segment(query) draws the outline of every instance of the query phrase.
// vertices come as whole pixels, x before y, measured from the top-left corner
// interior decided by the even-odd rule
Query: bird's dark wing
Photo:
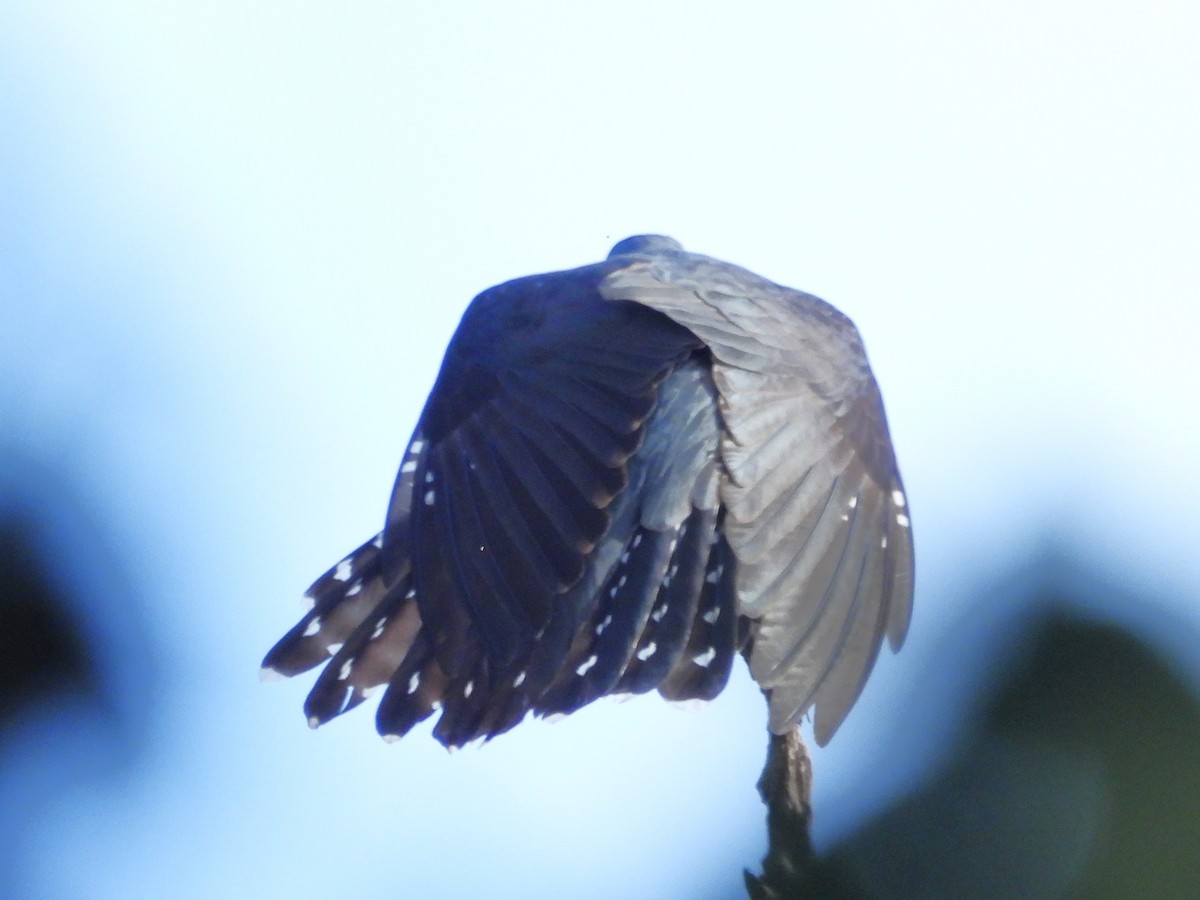
[[[710,577],[728,549],[716,541],[718,420],[716,392],[701,343],[688,329],[638,303],[613,303],[597,294],[598,283],[615,265],[605,264],[510,282],[480,294],[464,314],[400,467],[383,534],[334,567],[309,590],[316,606],[266,657],[264,673],[290,675],[327,662],[305,705],[313,727],[351,708],[382,685],[387,687],[376,718],[380,733],[393,739],[440,708],[435,736],[449,746],[508,730],[532,709],[543,714],[570,712],[606,693],[645,691],[670,681],[669,697],[710,697],[723,686],[734,650],[732,606],[718,622],[718,603],[732,596],[728,578]]]
[[[721,439],[723,532],[736,563],[736,593],[739,612],[751,621],[749,661],[753,676],[770,695],[772,730],[781,734],[813,706],[815,737],[823,745],[849,712],[872,668],[885,632],[896,649],[904,639],[911,611],[913,560],[909,515],[888,432],[880,395],[853,323],[818,298],[784,288],[737,267],[694,254],[666,251],[628,260],[604,279],[599,291],[613,301],[640,303],[664,314],[693,332],[709,349],[724,428]]]
[[[645,423],[655,407],[657,387],[669,370],[696,349],[699,341],[684,328],[638,304],[612,304],[597,295],[598,282],[611,264],[515,280],[484,292],[472,302],[450,344],[393,495],[383,547],[385,569],[394,573],[409,567],[425,636],[444,675],[473,694],[477,678],[488,679],[520,662],[558,616],[562,657],[582,608],[562,608],[610,525],[610,507],[629,481],[629,460],[642,442]]]

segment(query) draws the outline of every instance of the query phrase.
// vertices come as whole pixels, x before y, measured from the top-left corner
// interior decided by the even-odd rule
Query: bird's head
[[[651,254],[665,252],[683,252],[681,244],[672,238],[662,235],[648,234],[631,236],[620,241],[613,247],[608,256],[608,260],[623,255],[638,254]]]

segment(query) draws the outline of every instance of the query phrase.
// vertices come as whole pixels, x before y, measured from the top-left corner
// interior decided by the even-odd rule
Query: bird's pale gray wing
[[[393,497],[384,554],[409,555],[420,616],[446,678],[463,680],[464,691],[485,663],[493,674],[518,663],[557,612],[556,603],[583,575],[587,560],[609,527],[608,508],[626,484],[628,460],[640,444],[645,421],[654,409],[656,385],[672,366],[695,349],[698,342],[687,330],[639,305],[606,303],[595,291],[603,266],[516,280],[484,292],[471,304],[452,340],[419,424],[421,447],[407,495]]]
[[[701,338],[713,356],[713,378],[721,397],[724,533],[736,560],[739,611],[752,620],[750,663],[753,676],[770,694],[772,729],[780,734],[814,706],[816,740],[825,743],[852,707],[874,663],[884,632],[896,648],[904,638],[911,608],[912,554],[908,512],[888,433],[882,403],[856,329],[848,319],[817,298],[784,288],[742,269],[693,254],[665,253],[633,261],[608,275],[600,290],[609,299],[642,303],[671,317]]]

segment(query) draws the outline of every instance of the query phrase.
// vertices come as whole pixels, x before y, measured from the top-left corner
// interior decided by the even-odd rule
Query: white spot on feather
[[[702,615],[702,619],[709,624],[715,624],[719,618],[721,610],[719,606],[714,606]]]
[[[613,615],[609,614],[596,626],[595,633],[597,636],[601,635],[604,631],[611,623]]]
[[[465,685],[463,691],[463,698],[469,698],[473,692],[474,686],[473,680],[469,680]]]
[[[885,534],[881,539],[880,545],[881,549],[886,549],[888,545],[887,538]]]
[[[382,739],[387,743],[394,743],[400,740],[401,736],[397,734],[386,734],[382,735]]]
[[[402,464],[400,472],[405,473],[412,473],[417,467],[417,463],[415,459],[409,459]]]
[[[908,516],[902,513],[896,514],[896,521],[899,526],[903,528],[908,528],[910,523]]]
[[[637,652],[636,655],[639,660],[646,661],[656,652],[657,647],[656,642],[651,641],[642,649]]]
[[[350,558],[345,558],[337,564],[336,570],[333,576],[334,580],[345,582],[349,580],[353,571],[353,565]]]
[[[335,655],[343,646],[343,642],[331,643],[326,649],[330,656]]]
[[[898,490],[893,490],[891,495],[893,504],[900,508],[904,508],[906,504],[906,498],[902,491]]]
[[[376,684],[361,688],[361,695],[363,699],[368,699],[377,692],[382,685],[380,684]]]
[[[420,673],[416,671],[410,678],[408,684],[406,693],[410,695],[416,692],[420,684]]]
[[[383,533],[381,532],[374,540],[372,543],[378,549],[382,549],[383,545]]]
[[[858,498],[856,494],[856,496],[850,498],[848,502],[848,506],[852,509],[856,507],[858,502]]]
[[[424,440],[414,440],[411,444],[409,451],[414,456],[422,452],[424,445]]]
[[[316,634],[320,631],[322,620],[320,616],[315,616],[306,627],[303,633],[303,636],[310,637]]]
[[[353,665],[353,659],[345,661],[341,667],[338,677],[338,680],[346,680],[350,675]]]
[[[519,687],[523,684],[526,679],[526,672],[523,670],[517,675],[512,684],[513,687]]]
[[[593,654],[591,656],[576,668],[577,675],[582,677],[597,663],[598,659],[597,655]]]
[[[387,618],[384,617],[378,620],[372,633],[370,639],[375,640],[381,636],[387,623]]]
[[[424,501],[425,505],[430,506],[434,504],[435,498],[435,491],[431,489],[425,492],[424,497]]]
[[[638,532],[633,538],[630,546],[633,548],[637,548],[640,544],[643,537],[642,533]]]
[[[356,595],[362,591],[363,584],[361,579],[359,579],[347,590],[345,596],[349,597]]]
[[[715,648],[711,647],[704,652],[693,657],[693,662],[699,666],[707,668],[716,656]]]
[[[724,568],[723,564],[719,564],[707,574],[705,578],[706,583],[717,584],[723,575]]]
[[[654,609],[651,615],[651,619],[655,622],[660,622],[666,613],[668,608],[668,604],[664,602]]]
[[[435,476],[433,471],[426,471],[424,478],[424,482],[427,484],[431,484],[435,481]]]

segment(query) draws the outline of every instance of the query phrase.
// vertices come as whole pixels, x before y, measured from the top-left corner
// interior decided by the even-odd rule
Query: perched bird
[[[829,304],[713,258],[686,252],[671,238],[649,235],[621,240],[601,264],[505,282],[476,296],[461,320],[400,466],[383,531],[329,570],[307,591],[313,607],[266,655],[263,674],[289,676],[325,664],[304,706],[314,728],[385,688],[377,713],[378,732],[393,740],[439,710],[434,736],[448,747],[504,733],[527,715],[569,714],[602,695],[657,691],[671,700],[709,700],[723,689],[738,651],[769,699],[771,731],[781,735],[812,708],[816,740],[828,741],[861,692],[885,635],[898,650],[910,620],[914,559],[909,514],[878,390],[855,325]]]

